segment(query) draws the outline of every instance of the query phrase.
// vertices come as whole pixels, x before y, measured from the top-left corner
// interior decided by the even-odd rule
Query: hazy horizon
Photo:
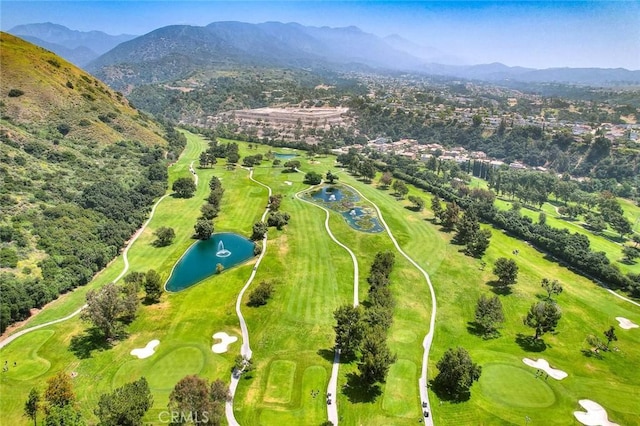
[[[0,28],[5,31],[22,24],[50,22],[81,31],[99,30],[113,35],[126,34],[141,35],[168,25],[182,24],[202,26],[217,21],[237,21],[256,23],[271,21],[296,22],[304,25],[338,27],[355,26],[366,32],[382,37],[395,34],[420,45],[437,49],[447,56],[455,56],[470,64],[503,63],[507,65],[537,68],[566,67],[587,67],[640,69],[640,3],[635,1],[513,2],[476,1],[407,2],[397,1],[300,2],[296,1],[275,2],[205,1],[167,2],[143,1],[1,1],[0,6]]]

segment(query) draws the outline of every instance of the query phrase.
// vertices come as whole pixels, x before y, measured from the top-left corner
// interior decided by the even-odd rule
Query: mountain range
[[[384,38],[365,32],[354,26],[339,28],[305,26],[295,23],[268,22],[257,24],[228,22],[215,22],[205,26],[174,25],[160,28],[138,37],[127,35],[111,36],[98,32],[83,33],[52,24],[31,24],[14,28],[10,31],[70,59],[72,54],[82,58],[76,61],[113,87],[125,91],[134,86],[176,80],[187,76],[194,71],[221,67],[264,66],[316,70],[382,72],[407,72],[495,82],[553,82],[600,86],[631,85],[640,84],[640,72],[623,69],[577,68],[553,68],[540,70],[520,67],[510,67],[500,63],[473,65],[466,65],[464,59],[432,47],[419,45],[394,34]],[[114,47],[88,63],[89,53],[85,48],[98,53],[110,46]],[[65,54],[63,48],[73,50]]]
[[[137,37],[136,35],[123,34],[119,35],[110,35],[100,31],[94,31],[84,32],[70,29],[61,25],[50,23],[38,23],[15,26],[7,32],[53,52],[79,66],[84,67],[90,62],[119,44]]]

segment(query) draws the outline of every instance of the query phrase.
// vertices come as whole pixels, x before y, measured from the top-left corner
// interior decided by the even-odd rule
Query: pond
[[[332,186],[326,186],[309,193],[305,193],[305,197],[317,204],[340,213],[351,227],[359,231],[373,233],[382,232],[384,229],[380,223],[374,210],[371,207],[359,204],[360,198],[357,193],[344,186],[330,185]]]
[[[177,292],[191,286],[216,273],[217,264],[221,264],[225,270],[242,263],[254,256],[254,243],[239,235],[231,233],[217,233],[207,240],[200,240],[194,243],[177,262],[165,286],[167,291]]]
[[[289,160],[296,157],[298,156],[295,154],[278,153],[274,153],[275,158],[277,158],[281,160]]]

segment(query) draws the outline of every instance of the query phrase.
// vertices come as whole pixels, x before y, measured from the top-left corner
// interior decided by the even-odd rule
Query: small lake
[[[361,203],[358,194],[348,188],[343,186],[332,185],[326,186],[309,193],[305,193],[306,197],[317,204],[340,213],[351,227],[359,231],[371,233],[382,232],[384,229],[378,220],[377,215],[374,209]]]
[[[274,153],[275,158],[277,158],[283,160],[289,160],[296,157],[298,156],[296,154],[278,153]]]
[[[254,248],[253,242],[239,235],[231,233],[217,233],[207,240],[199,240],[190,247],[175,265],[170,277],[165,286],[167,291],[176,292],[189,287],[216,273],[216,264],[222,264],[225,270],[242,263],[254,256],[253,252]]]

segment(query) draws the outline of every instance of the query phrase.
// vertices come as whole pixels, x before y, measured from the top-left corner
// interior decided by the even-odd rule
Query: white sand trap
[[[149,357],[155,353],[155,348],[159,345],[160,341],[158,340],[152,340],[143,348],[139,348],[133,349],[130,353],[131,355],[136,356],[140,359],[143,359]]]
[[[288,185],[292,185],[292,182],[288,181],[284,181],[285,184]]]
[[[619,326],[624,329],[628,329],[637,328],[639,327],[639,325],[623,317],[616,317],[615,319],[619,322]]]
[[[567,373],[561,370],[557,369],[551,368],[547,360],[541,358],[536,361],[528,358],[523,358],[523,361],[526,365],[543,370],[551,377],[557,380],[561,380],[567,377],[568,375]]]
[[[588,412],[576,411],[574,413],[575,418],[584,425],[591,426],[620,426],[616,423],[610,422],[606,411],[604,408],[595,402],[587,399],[579,400],[579,404]]]
[[[232,343],[236,342],[239,339],[235,336],[230,336],[224,332],[218,332],[213,334],[212,338],[221,340],[220,342],[213,345],[211,350],[215,353],[224,353],[228,351],[228,346]]]

